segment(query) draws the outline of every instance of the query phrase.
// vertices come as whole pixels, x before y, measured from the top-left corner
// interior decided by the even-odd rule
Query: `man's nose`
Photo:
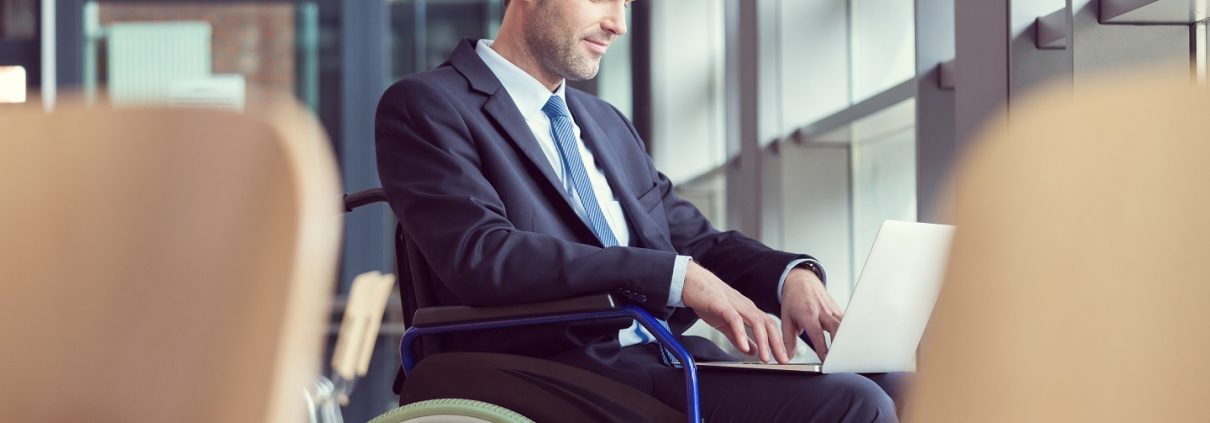
[[[602,28],[618,36],[624,35],[627,31],[627,7],[626,9],[627,0],[618,0],[610,13],[602,23]]]

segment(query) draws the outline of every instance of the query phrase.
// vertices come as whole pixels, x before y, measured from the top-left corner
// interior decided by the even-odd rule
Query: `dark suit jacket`
[[[573,210],[547,159],[509,94],[475,52],[475,40],[464,40],[446,63],[433,70],[410,75],[393,84],[382,96],[376,115],[376,141],[379,174],[387,197],[406,234],[423,254],[439,304],[481,306],[516,304],[613,291],[648,309],[658,317],[669,318],[675,333],[680,333],[696,319],[691,310],[666,308],[675,255],[689,255],[766,310],[778,312],[776,287],[787,263],[807,256],[775,251],[739,233],[716,231],[693,205],[677,197],[669,180],[656,170],[632,124],[608,103],[576,89],[566,89],[568,106],[588,148],[592,150],[625,213],[631,231],[633,247],[605,248]],[[616,332],[630,323],[625,320],[472,334],[452,341],[460,349],[551,356],[579,348],[604,361],[617,347]],[[711,356],[718,350],[690,341],[694,355]]]

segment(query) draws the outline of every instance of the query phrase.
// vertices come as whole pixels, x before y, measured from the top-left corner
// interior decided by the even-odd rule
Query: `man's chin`
[[[592,79],[596,77],[598,73],[597,71],[592,71],[594,72],[573,75],[566,77],[567,80],[572,81],[581,81],[588,80]]]
[[[569,80],[576,81],[588,80],[596,77],[600,69],[599,60],[592,60],[589,65],[583,66],[569,72],[564,77]]]

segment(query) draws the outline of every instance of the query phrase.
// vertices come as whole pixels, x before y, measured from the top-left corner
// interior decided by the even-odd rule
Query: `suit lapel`
[[[571,199],[554,172],[549,160],[541,149],[532,131],[505,90],[498,90],[487,102],[484,106],[485,111],[503,130],[509,139],[523,154],[534,167],[542,174],[544,179],[560,194],[566,204],[571,208]]]
[[[567,212],[574,216],[574,209],[571,205],[571,198],[563,187],[521,113],[512,99],[495,76],[475,51],[476,40],[465,38],[450,56],[449,63],[467,79],[472,89],[486,95],[488,99],[483,106],[484,112],[504,131],[504,136],[519,150],[529,163],[562,199]]]
[[[448,62],[467,79],[472,89],[489,97],[483,106],[483,110],[501,129],[508,140],[515,145],[529,163],[564,201],[553,206],[563,209],[562,213],[574,220],[573,226],[579,226],[592,240],[597,240],[586,223],[575,214],[570,197],[557,177],[550,163],[514,102],[495,76],[475,51],[476,40],[466,39],[455,49]],[[580,97],[585,94],[569,89],[567,95],[569,108],[587,146],[594,154],[615,194],[621,204],[633,231],[645,247],[672,249],[671,245],[659,230],[657,225],[638,204],[638,199],[624,179],[627,175],[617,146],[607,138],[603,130],[585,107]]]
[[[640,206],[636,195],[624,179],[628,174],[620,159],[621,153],[616,142],[607,138],[601,127],[580,101],[580,93],[568,89],[567,94],[569,108],[576,123],[580,127],[582,137],[586,145],[593,153],[602,169],[611,188],[621,204],[635,234],[639,235],[644,246],[654,248],[662,246],[671,247],[659,231],[657,225]]]

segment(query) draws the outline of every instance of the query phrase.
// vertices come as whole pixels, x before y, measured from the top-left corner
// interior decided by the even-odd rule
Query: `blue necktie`
[[[551,121],[552,136],[558,148],[563,165],[564,175],[578,194],[585,212],[585,219],[593,232],[606,248],[620,245],[605,218],[592,186],[587,170],[580,156],[577,142],[574,133],[572,120],[561,97],[553,94],[542,109]],[[661,346],[659,349],[663,363],[670,366],[680,365],[673,355]],[[641,330],[638,334],[644,343],[652,341]],[[665,321],[660,320],[662,326],[669,327]]]
[[[588,172],[580,155],[573,129],[573,123],[562,98],[557,95],[552,95],[542,109],[551,121],[551,130],[562,160],[565,177],[578,194],[585,212],[585,219],[593,232],[605,247],[619,246],[619,244],[606,219],[595,194]]]

